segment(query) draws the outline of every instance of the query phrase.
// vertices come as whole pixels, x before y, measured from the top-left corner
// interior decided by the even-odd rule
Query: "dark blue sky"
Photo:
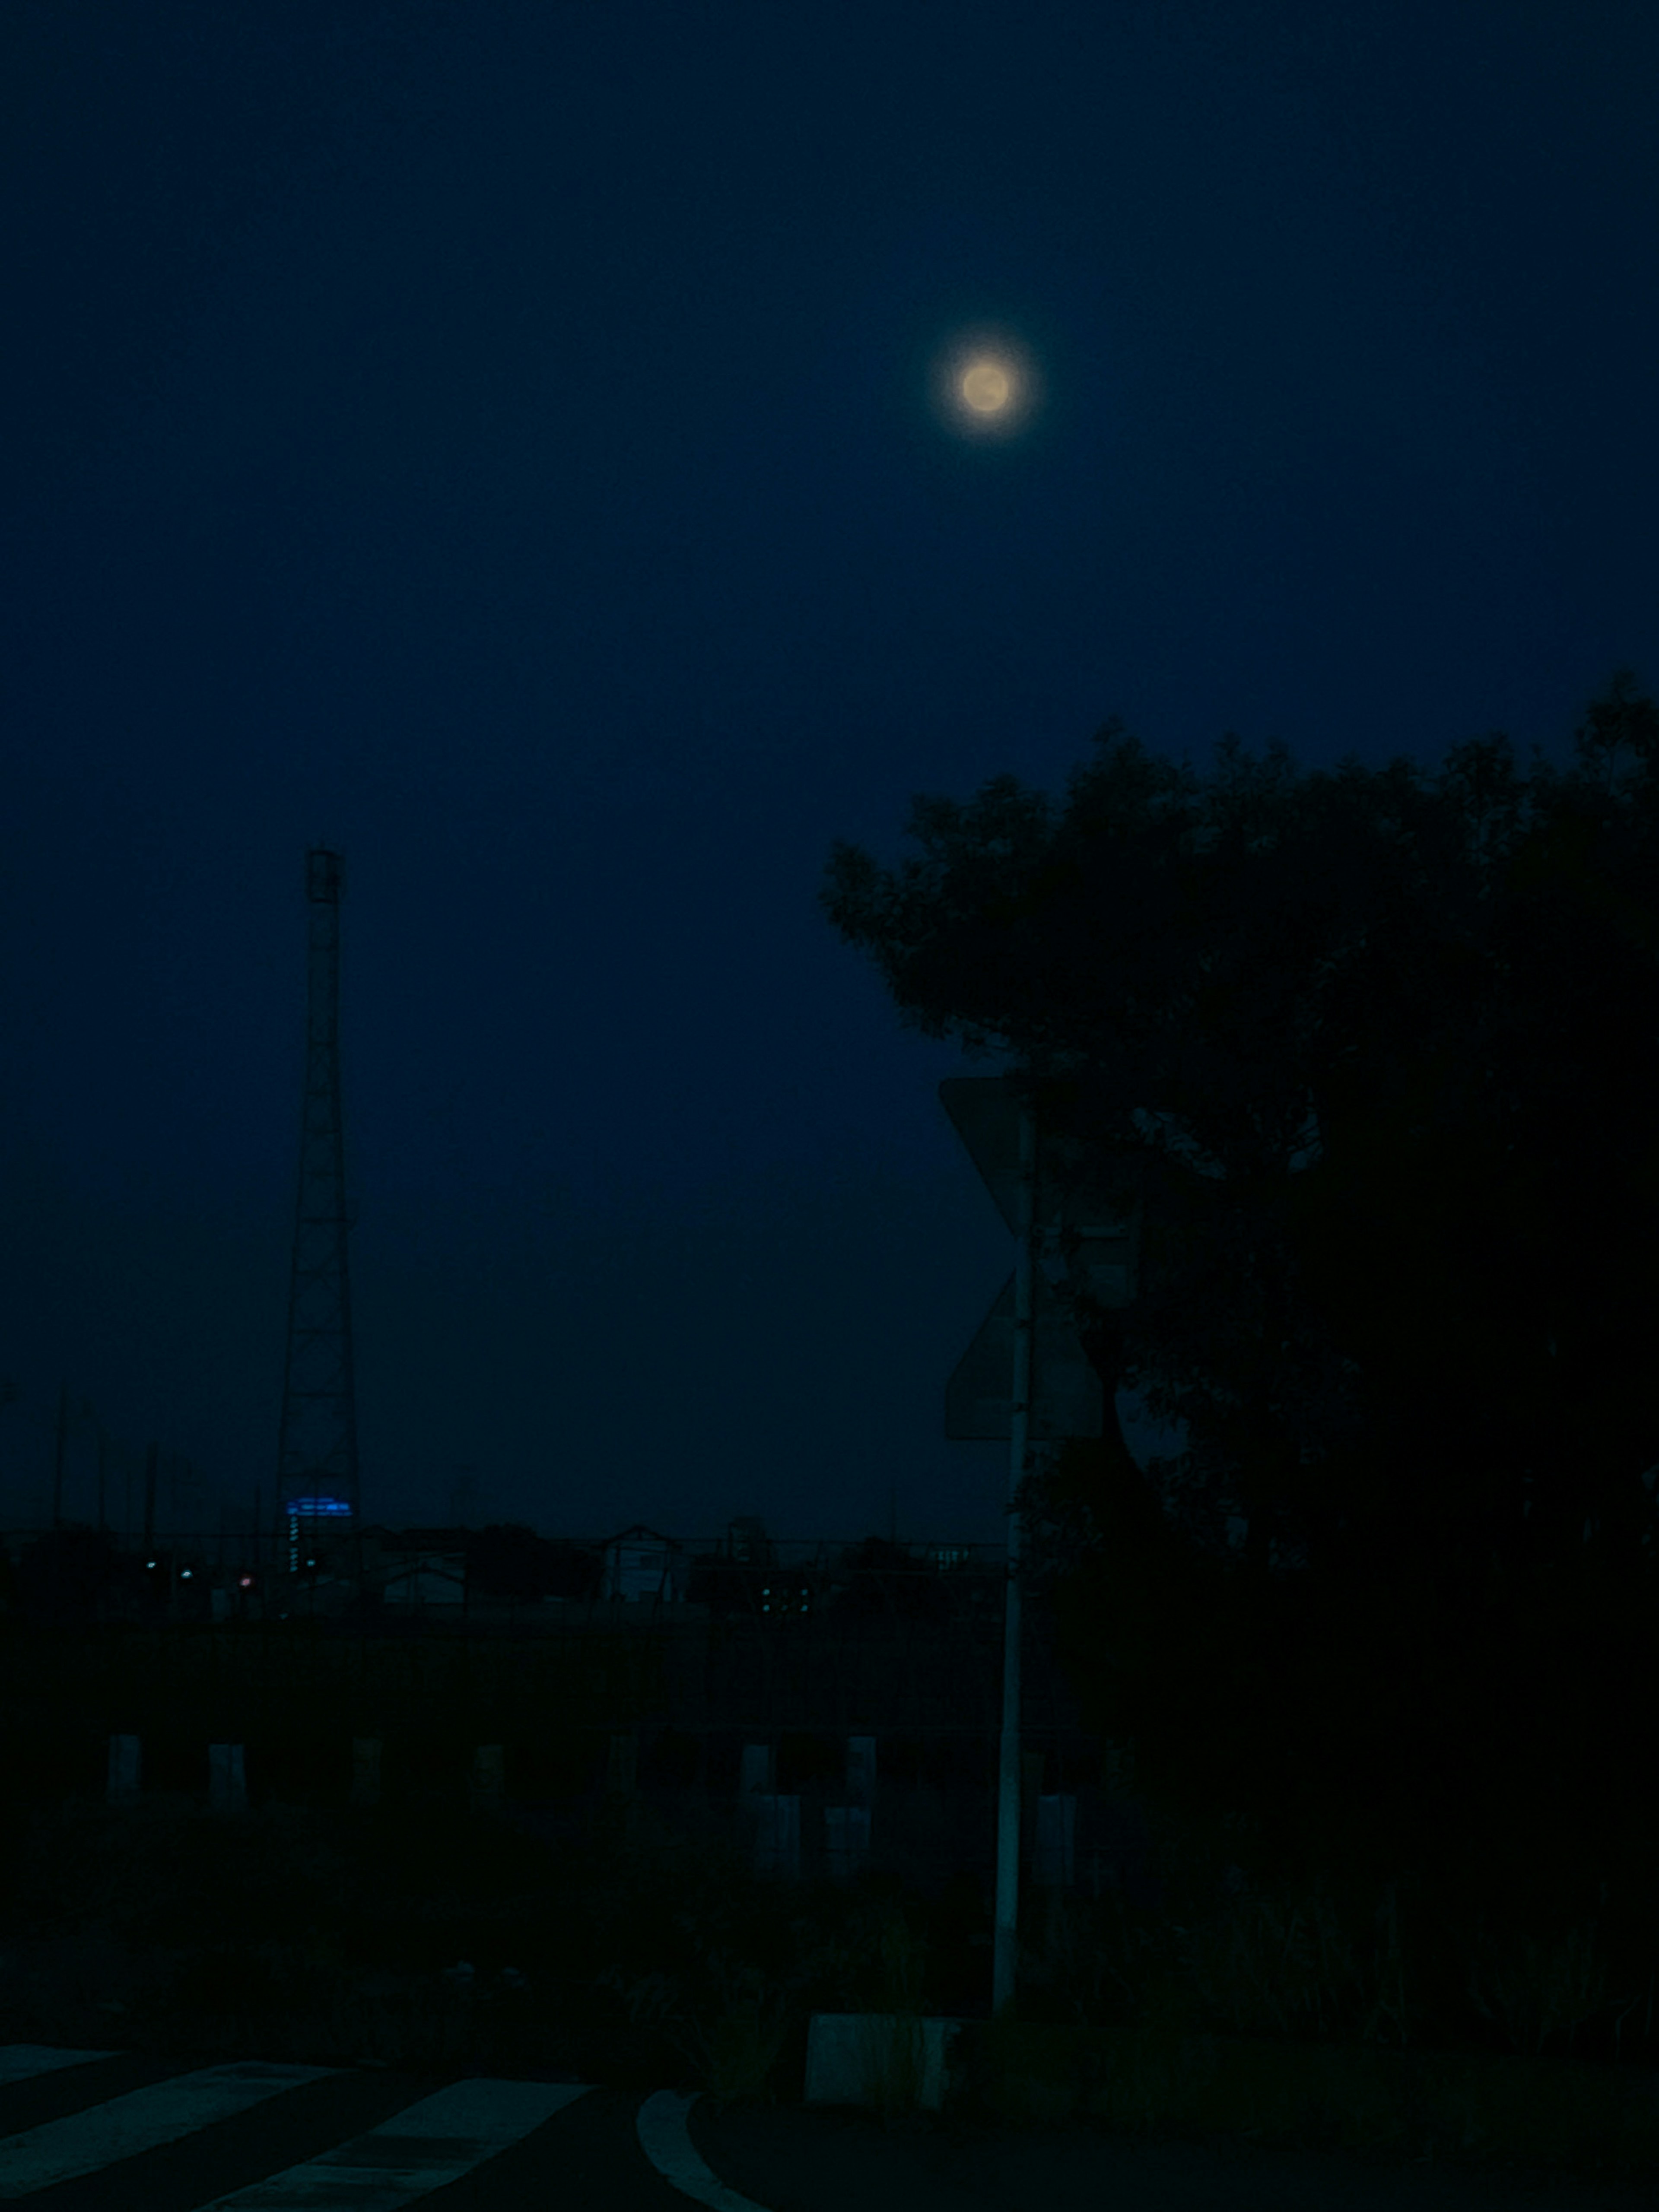
[[[690,1535],[753,1511],[789,1537],[897,1527],[902,1536],[999,1537],[1006,1449],[942,1440],[943,1383],[1012,1262],[1008,1237],[936,1101],[940,1075],[992,1071],[902,1032],[873,970],[836,937],[815,902],[834,838],[896,860],[911,793],[969,794],[1000,771],[1054,791],[1114,711],[1152,748],[1206,766],[1224,730],[1316,764],[1419,757],[1495,727],[1565,762],[1575,720],[1617,662],[1658,678],[1659,14],[1591,0],[837,6],[9,3],[0,8],[0,228],[9,337],[0,354],[0,678],[7,835],[0,883],[0,1510],[38,1510],[59,1379],[131,1449],[155,1435],[241,1504],[274,1479],[302,1058],[305,847],[322,836],[346,853],[344,1051],[365,1514],[435,1517],[470,1467],[471,1513],[590,1534],[641,1519]],[[970,440],[934,404],[939,361],[986,326],[1024,349],[1041,388],[1019,435]],[[91,1422],[77,1430],[67,1504],[91,1510]]]

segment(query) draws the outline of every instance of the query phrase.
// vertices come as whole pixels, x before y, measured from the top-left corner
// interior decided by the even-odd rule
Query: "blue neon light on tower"
[[[349,1224],[345,1190],[339,1044],[339,905],[344,878],[341,854],[319,844],[306,854],[308,915],[307,1035],[300,1163],[280,1433],[277,1496],[290,1571],[299,1572],[317,1558],[319,1538],[335,1555],[342,1534],[356,1539],[360,1524],[355,1381],[347,1246]]]

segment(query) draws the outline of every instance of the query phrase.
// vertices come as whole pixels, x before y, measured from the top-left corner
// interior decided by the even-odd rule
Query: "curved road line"
[[[689,2136],[687,2118],[699,2092],[684,2095],[665,2090],[648,2096],[641,2103],[636,2118],[636,2129],[642,2148],[656,2169],[675,2188],[718,2212],[769,2212],[768,2208],[760,2205],[723,2184],[696,2152]]]

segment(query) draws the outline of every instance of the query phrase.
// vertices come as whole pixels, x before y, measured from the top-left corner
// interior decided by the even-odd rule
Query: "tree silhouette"
[[[1453,748],[1433,779],[1407,758],[1299,777],[1282,745],[1255,763],[1229,736],[1208,786],[1107,724],[1060,809],[1001,776],[969,805],[918,797],[908,828],[926,850],[893,872],[838,842],[820,900],[843,937],[876,958],[906,1025],[1005,1059],[1045,1128],[1080,1146],[1095,1201],[1140,1217],[1139,1295],[1121,1313],[1094,1306],[1074,1272],[1072,1306],[1107,1396],[1137,1389],[1154,1417],[1187,1424],[1185,1449],[1139,1473],[1116,1431],[1069,1452],[1022,1500],[1055,1588],[1080,1688],[1172,1797],[1251,1807],[1280,1858],[1338,1850],[1376,1862],[1492,1851],[1519,1832],[1533,1864],[1571,1850],[1593,1804],[1626,1823],[1640,1721],[1617,1688],[1652,1643],[1659,1407],[1647,1382],[1659,1333],[1659,1133],[1650,1112],[1659,1054],[1659,713],[1622,670],[1584,718],[1573,769],[1520,774],[1501,734]]]

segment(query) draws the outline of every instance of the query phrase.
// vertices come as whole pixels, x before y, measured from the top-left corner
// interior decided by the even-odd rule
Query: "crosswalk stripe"
[[[72,2049],[34,2045],[0,2045],[0,2086],[35,2077],[53,2070],[121,2055],[114,2051]]]
[[[82,2112],[0,2139],[0,2199],[18,2197],[91,2172],[188,2135],[199,2128],[246,2110],[289,2089],[338,2073],[338,2068],[235,2063],[193,2072],[108,2100]]]
[[[319,2212],[319,2207],[349,2206],[351,2212],[389,2212],[456,2179],[529,2134],[593,2086],[473,2078],[459,2081],[410,2106],[386,2122],[318,2158],[212,2200],[198,2212]]]

